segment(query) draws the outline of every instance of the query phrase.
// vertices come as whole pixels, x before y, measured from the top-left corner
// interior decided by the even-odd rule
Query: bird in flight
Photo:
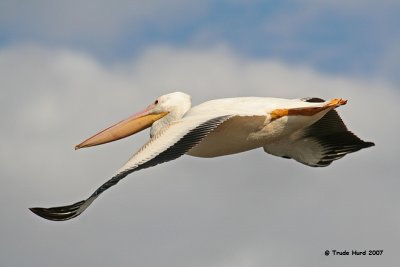
[[[327,101],[319,98],[286,99],[263,97],[245,97],[218,99],[208,101],[191,108],[191,97],[187,94],[180,92],[174,92],[158,98],[144,110],[94,135],[76,146],[75,149],[83,148],[111,142],[129,136],[151,126],[150,139],[106,182],[97,189],[87,199],[71,205],[47,208],[29,208],[34,213],[48,220],[61,221],[68,220],[78,216],[103,192],[116,184],[130,173],[162,163],[176,159],[185,154],[192,156],[209,158],[238,153],[258,148],[262,148],[269,154],[289,159],[293,159],[303,164],[313,167],[324,167],[348,154],[375,145],[371,142],[365,142],[348,130],[338,114],[334,109],[348,102],[339,98],[332,99]]]

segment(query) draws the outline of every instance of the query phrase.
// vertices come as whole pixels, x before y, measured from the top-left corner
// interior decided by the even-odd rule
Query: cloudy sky
[[[398,266],[399,258],[400,229],[398,165],[400,122],[394,118],[399,113],[400,5],[398,0],[341,1],[261,1],[256,0],[212,1],[155,0],[143,1],[2,1],[0,5],[0,48],[1,126],[0,173],[1,177],[0,266],[9,266],[239,266]],[[191,95],[194,105],[213,98],[244,96],[266,96],[292,98],[315,96],[326,98],[342,97],[350,101],[338,110],[351,130],[365,140],[375,142],[376,146],[348,156],[326,168],[313,168],[265,154],[262,149],[215,159],[202,159],[185,156],[178,160],[133,174],[103,195],[81,216],[68,222],[50,222],[33,215],[27,208],[34,206],[66,205],[85,198],[110,177],[148,138],[148,132],[144,132],[125,140],[95,148],[74,151],[74,145],[99,130],[139,110],[159,96],[172,91],[183,91]],[[324,250],[383,250],[382,256],[324,256]]]

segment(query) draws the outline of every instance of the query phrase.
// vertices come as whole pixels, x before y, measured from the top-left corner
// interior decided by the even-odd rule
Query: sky
[[[400,231],[398,162],[400,122],[394,118],[399,112],[400,91],[399,66],[400,58],[399,1],[368,1],[260,1],[256,0],[212,1],[155,0],[145,1],[39,1],[0,1],[0,83],[1,91],[0,196],[2,216],[0,223],[0,266],[195,266],[399,266],[398,249]],[[81,216],[67,222],[50,222],[36,216],[27,209],[34,206],[46,207],[70,204],[87,197],[113,174],[148,138],[148,132],[143,132],[129,138],[99,147],[74,151],[75,145],[96,132],[142,109],[159,96],[174,91],[190,93],[194,105],[215,98],[249,96],[296,98],[315,96],[327,99],[339,97],[350,100],[338,110],[349,129],[365,140],[375,142],[376,146],[347,156],[325,168],[312,168],[266,154],[261,149],[214,159],[204,159],[185,156],[177,160],[132,174],[104,194]],[[384,250],[381,256],[324,256],[325,250]]]

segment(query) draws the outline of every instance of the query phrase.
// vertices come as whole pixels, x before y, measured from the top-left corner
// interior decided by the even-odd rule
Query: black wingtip
[[[334,161],[339,159],[350,153],[356,152],[363,149],[374,146],[376,145],[372,142],[367,142],[362,140],[349,131],[340,134],[336,136],[341,138],[329,138],[333,136],[324,137],[325,147],[326,147],[325,156],[318,162],[316,167],[324,167],[330,165]]]
[[[366,148],[370,147],[375,146],[375,143],[373,142],[364,142],[365,144],[364,143],[364,148]]]
[[[35,214],[45,219],[55,221],[63,221],[71,219],[81,214],[83,212],[82,211],[78,209],[85,203],[85,201],[81,201],[74,204],[66,206],[55,207],[49,208],[41,208],[39,207],[29,208],[30,212],[31,211]]]
[[[39,216],[46,219],[50,220],[54,220],[55,219],[51,219],[53,218],[49,216],[49,213],[46,208],[35,207],[33,208],[29,208],[29,210],[38,216]]]

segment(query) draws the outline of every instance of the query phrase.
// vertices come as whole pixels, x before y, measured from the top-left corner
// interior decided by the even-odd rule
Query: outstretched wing
[[[48,208],[30,208],[30,210],[39,216],[49,220],[59,221],[68,220],[78,216],[103,192],[116,184],[130,173],[162,163],[176,159],[184,154],[199,143],[205,137],[222,123],[232,117],[227,115],[213,118],[203,116],[198,118],[184,119],[173,123],[165,128],[157,135],[153,137],[136,153],[133,156],[112,178],[102,185],[87,199],[68,206],[64,206]]]

